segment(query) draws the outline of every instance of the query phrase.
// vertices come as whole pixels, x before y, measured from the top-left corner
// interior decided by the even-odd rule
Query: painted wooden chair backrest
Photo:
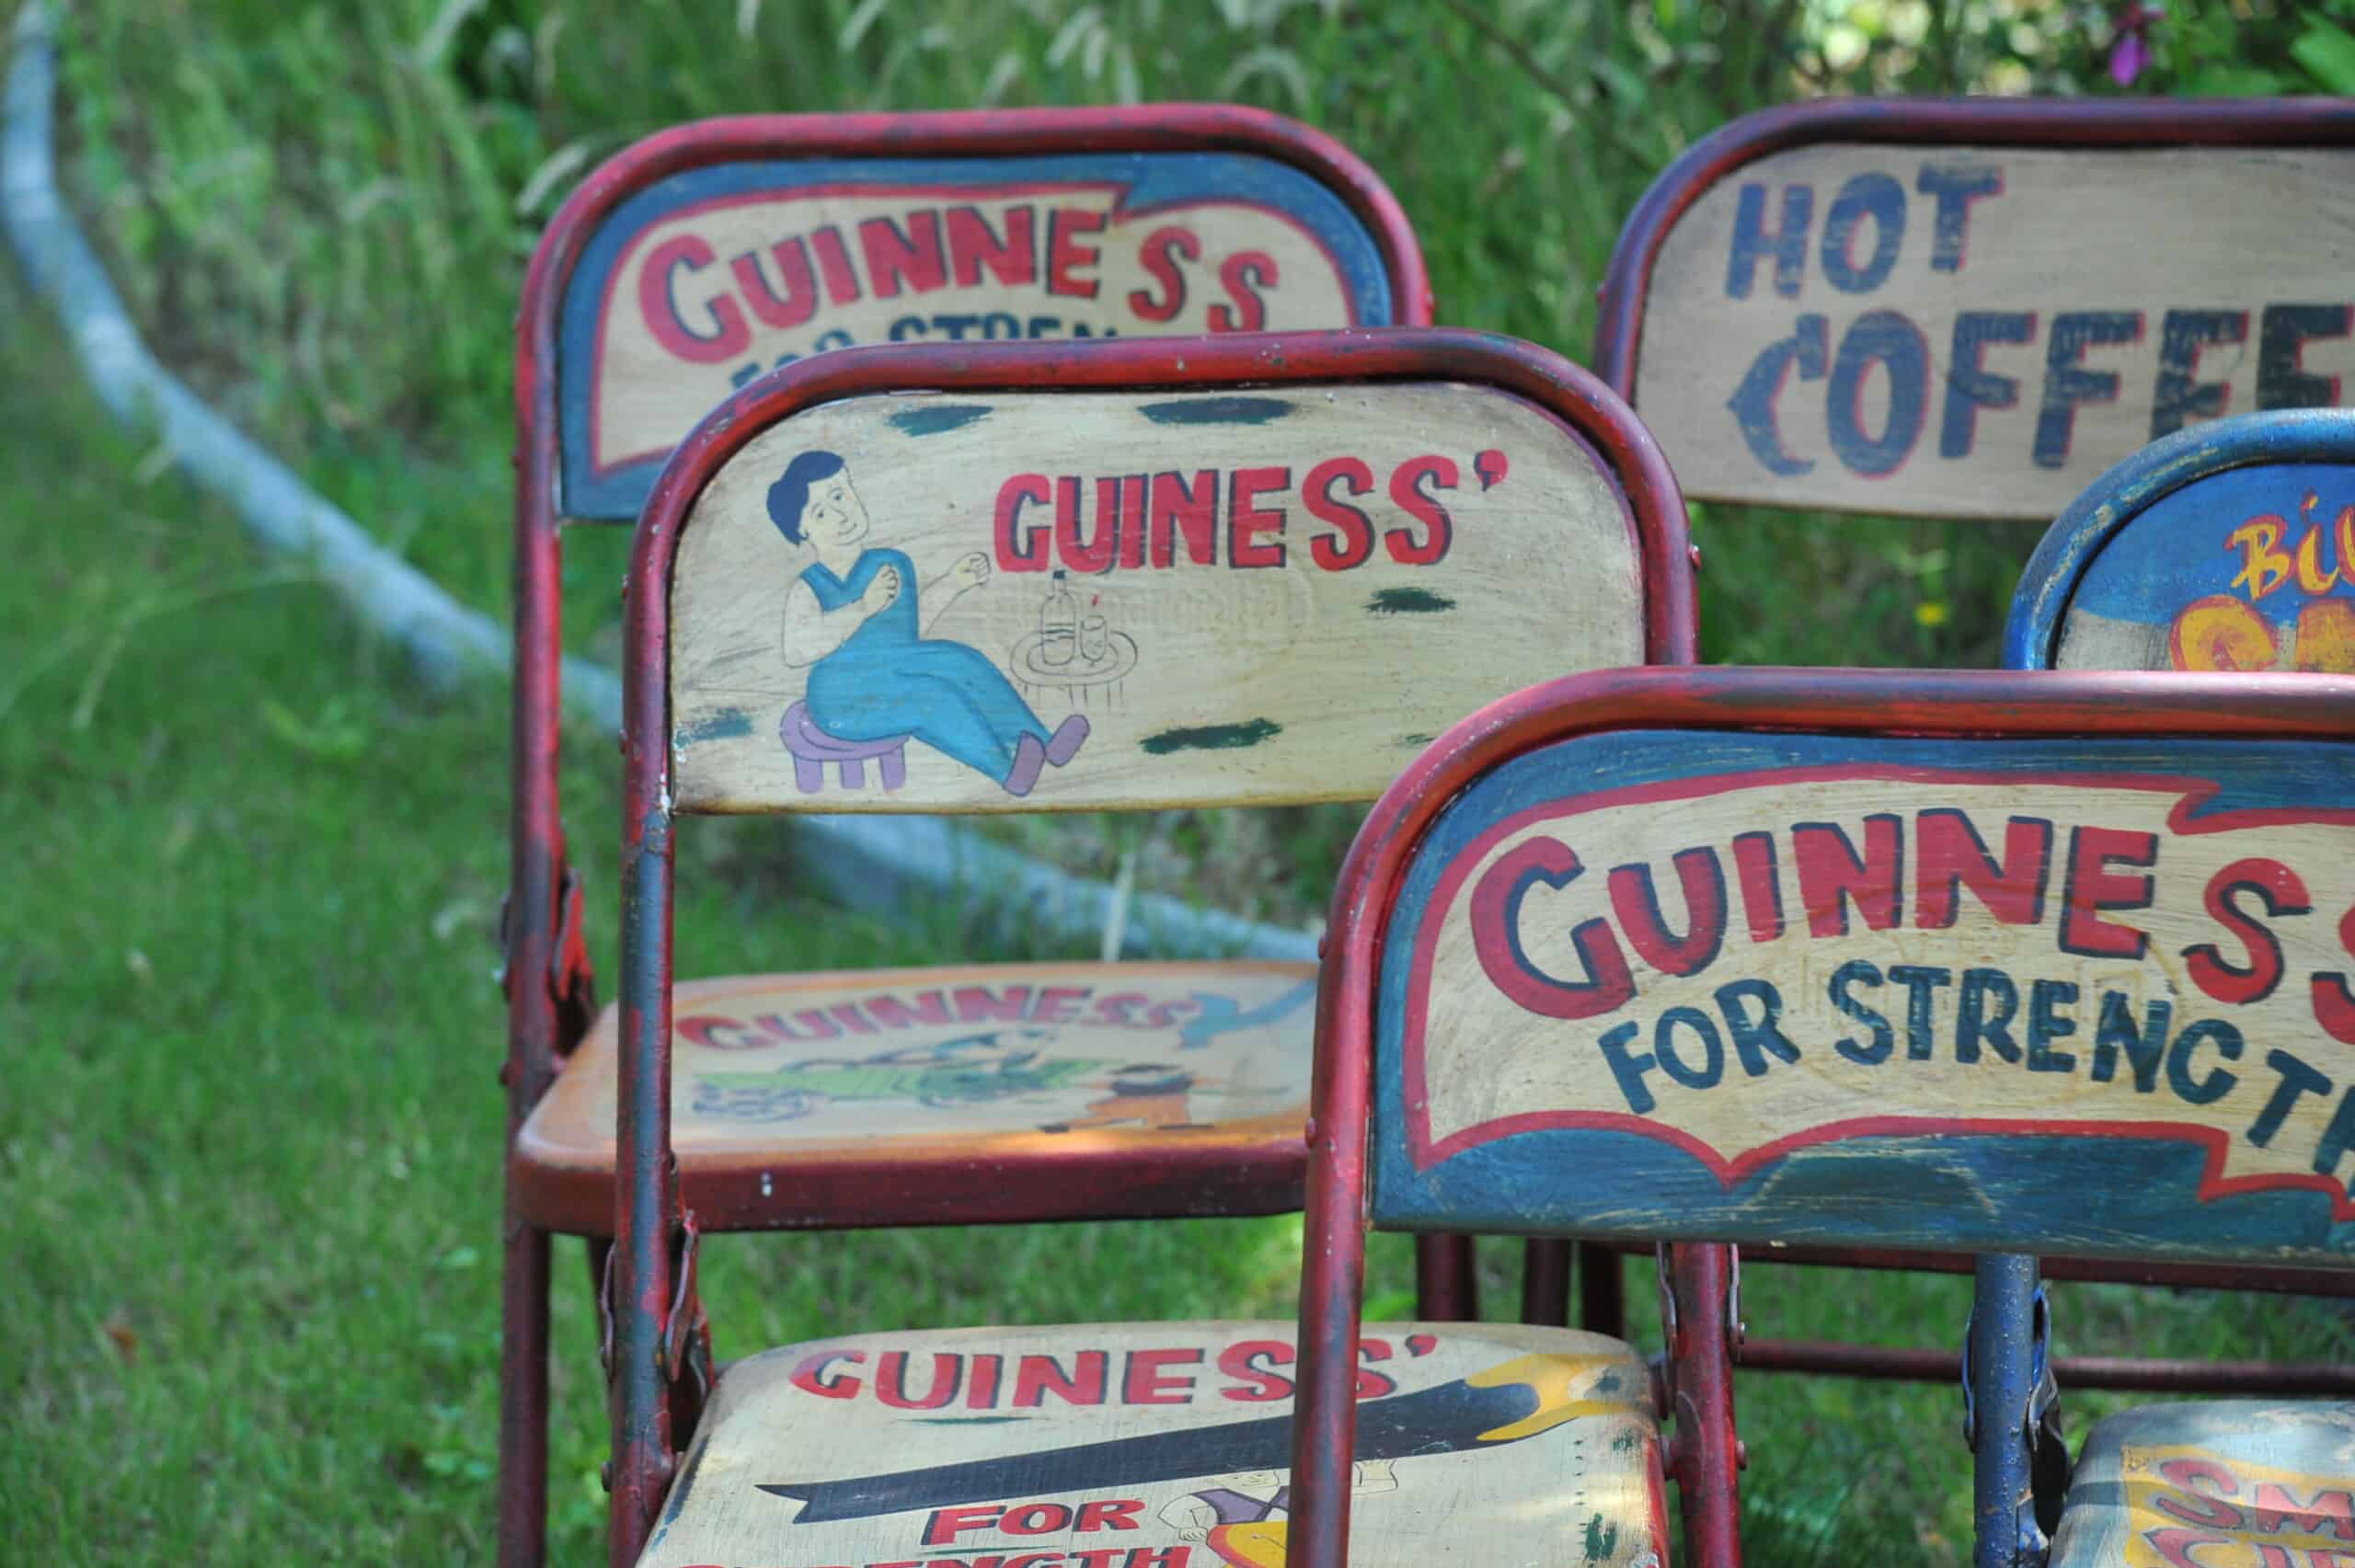
[[[1692,148],[1654,183],[1622,234],[1603,290],[1595,367],[1656,429],[1692,498],[1901,515],[2051,519],[2103,471],[2156,438],[2220,414],[2355,402],[2355,100],[2223,101],[1832,100],[1771,109],[1739,120]]]
[[[705,420],[660,482],[638,540],[630,636],[645,689],[666,694],[672,807],[690,811],[1011,810],[1369,799],[1439,730],[1542,672],[1691,659],[1694,608],[1682,500],[1648,435],[1606,388],[1563,360],[1530,346],[1460,331],[1399,330],[1108,344],[866,349],[809,362],[754,385]]]
[[[2154,443],[2106,474],[2062,514],[2031,557],[2015,597],[2005,642],[2005,664],[2013,669],[2159,670],[2355,673],[2355,409],[2247,414],[2194,427]]]
[[[523,457],[557,510],[579,521],[634,521],[668,452],[699,418],[762,372],[815,352],[856,345],[1297,330],[1428,323],[1430,310],[1422,260],[1407,221],[1376,175],[1333,140],[1285,118],[1229,105],[1162,105],[1144,108],[732,118],[692,123],[643,139],[607,162],[572,194],[546,230],[528,278],[518,348]]]
[[[2320,678],[1699,670],[1609,671],[1530,690],[1449,735],[1386,793],[1362,830],[1336,896],[1320,1027],[1320,1082],[1342,1082],[1370,1056],[1373,1215],[1380,1225],[1432,1228],[2355,1265],[2355,681]],[[1315,1114],[1345,1150],[1358,1135],[1329,1092]]]

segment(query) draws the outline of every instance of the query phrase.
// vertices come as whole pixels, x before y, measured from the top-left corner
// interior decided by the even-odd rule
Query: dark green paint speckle
[[[705,719],[680,727],[676,738],[683,745],[713,740],[748,737],[753,732],[750,715],[741,708],[720,709]]]
[[[1402,738],[1401,744],[1417,747],[1427,746],[1432,742],[1435,737],[1428,733],[1413,733]]]
[[[1612,1555],[1616,1546],[1618,1528],[1615,1524],[1607,1526],[1603,1516],[1597,1513],[1590,1518],[1584,1531],[1583,1549],[1585,1559],[1590,1562],[1603,1562]]]
[[[1144,738],[1140,744],[1147,753],[1157,756],[1186,750],[1226,750],[1251,747],[1281,732],[1281,726],[1263,717],[1239,724],[1219,725],[1167,729]]]
[[[1199,397],[1142,406],[1140,410],[1148,420],[1164,425],[1263,425],[1285,417],[1294,410],[1295,405],[1284,399],[1237,395]]]
[[[981,420],[992,411],[988,406],[948,404],[913,407],[890,414],[889,423],[910,437],[923,437],[953,430]]]
[[[1453,600],[1423,589],[1412,588],[1391,588],[1379,590],[1366,606],[1370,613],[1381,615],[1403,613],[1427,613],[1445,612],[1456,606]]]

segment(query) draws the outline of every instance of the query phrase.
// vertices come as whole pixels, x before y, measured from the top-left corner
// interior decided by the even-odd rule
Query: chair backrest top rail
[[[633,557],[627,681],[644,698],[663,688],[673,805],[687,811],[1048,810],[1368,799],[1431,735],[1540,672],[1692,659],[1693,569],[1681,498],[1648,434],[1602,383],[1545,349],[1467,331],[1397,330],[842,351],[804,361],[749,388],[698,425],[655,486]]]
[[[2355,681],[2327,677],[1696,670],[1604,671],[1533,688],[1441,740],[1376,805],[1336,892],[1319,1049],[1371,1053],[1375,1219],[1405,1226],[2355,1265]]]

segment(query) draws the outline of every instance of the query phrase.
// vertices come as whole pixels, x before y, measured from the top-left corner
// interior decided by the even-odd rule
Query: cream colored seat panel
[[[2108,1418],[2091,1429],[2073,1477],[2049,1568],[2355,1568],[2355,1402],[2230,1401],[2145,1406]]]
[[[1120,1134],[1170,1139],[1296,1137],[1304,1119],[1313,1047],[1315,967],[1300,964],[1241,963],[1034,965],[734,978],[680,983],[673,1000],[673,1136],[681,1162],[749,1154],[789,1164],[845,1151],[916,1161],[969,1157],[978,1144],[1000,1154]],[[519,1158],[534,1168],[611,1171],[615,1163],[616,1010],[608,1008],[520,1135]]]
[[[649,1568],[743,1564],[875,1568],[1271,1568],[1284,1560],[1294,1327],[1290,1322],[1144,1324],[873,1333],[768,1351],[727,1369],[640,1562]],[[1494,1568],[1575,1562],[1597,1568],[1656,1568],[1668,1560],[1659,1441],[1646,1367],[1625,1343],[1577,1331],[1479,1324],[1365,1325],[1352,1509],[1354,1568]]]

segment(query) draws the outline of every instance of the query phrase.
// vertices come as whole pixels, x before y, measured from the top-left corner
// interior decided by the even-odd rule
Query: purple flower
[[[2148,34],[2151,25],[2165,17],[2164,0],[2155,3],[2135,3],[2124,7],[2116,23],[2116,35],[2108,60],[2109,75],[2120,87],[2131,86],[2152,60]]]

